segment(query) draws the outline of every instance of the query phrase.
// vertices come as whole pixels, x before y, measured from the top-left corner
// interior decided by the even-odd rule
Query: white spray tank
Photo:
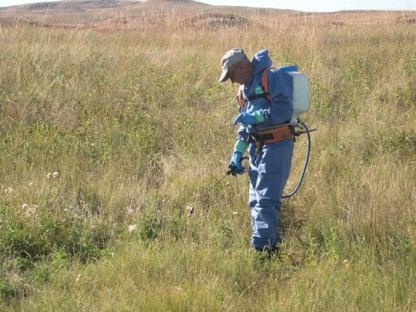
[[[295,125],[298,121],[299,114],[309,111],[309,96],[308,77],[304,74],[298,71],[298,67],[295,65],[286,65],[278,68],[280,70],[284,71],[292,77],[293,85],[293,112],[290,123]]]
[[[295,131],[295,135],[297,136],[304,133],[307,135],[307,145],[305,157],[301,174],[294,189],[287,193],[282,195],[282,198],[285,199],[292,197],[299,189],[303,181],[308,164],[310,155],[311,147],[311,141],[310,132],[317,130],[315,129],[309,130],[307,126],[303,122],[299,120],[299,114],[309,111],[309,96],[308,79],[306,75],[298,71],[297,65],[287,65],[279,68],[281,70],[285,72],[291,76],[293,84],[293,112],[290,123],[294,127]]]

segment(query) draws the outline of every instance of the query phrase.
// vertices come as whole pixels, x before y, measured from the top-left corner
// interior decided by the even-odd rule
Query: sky
[[[200,2],[216,5],[232,5],[239,6],[260,7],[297,10],[301,11],[318,12],[329,12],[343,10],[416,10],[416,0],[197,0]],[[0,0],[0,7],[30,3],[41,2],[47,2],[51,0]]]

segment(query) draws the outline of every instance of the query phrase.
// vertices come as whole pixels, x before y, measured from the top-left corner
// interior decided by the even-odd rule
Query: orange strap
[[[267,95],[267,97],[270,102],[272,101],[272,97],[271,96],[269,93],[268,73],[270,72],[271,67],[267,67],[269,68],[264,69],[261,76],[261,85],[264,91]]]
[[[242,110],[243,109],[245,105],[245,101],[243,97],[243,85],[241,85],[238,90],[237,96],[236,97],[239,107]]]
[[[282,141],[283,140],[290,139],[294,139],[294,133],[292,127],[286,125],[284,126],[276,127],[276,128],[259,131],[255,134],[256,139],[262,143],[263,144],[270,144]]]

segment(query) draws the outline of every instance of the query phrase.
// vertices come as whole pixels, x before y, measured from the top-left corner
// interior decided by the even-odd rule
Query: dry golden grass
[[[0,172],[1,180],[0,289],[2,309],[36,311],[62,310],[67,311],[158,311],[162,310],[245,311],[257,310],[276,311],[411,311],[415,309],[415,267],[416,112],[416,33],[414,24],[402,21],[409,13],[369,13],[305,14],[236,8],[218,13],[214,9],[188,12],[149,10],[140,18],[120,15],[120,29],[99,30],[98,24],[86,28],[66,29],[19,25],[0,28],[0,95],[1,111]],[[231,123],[235,113],[234,86],[218,84],[219,60],[225,51],[235,46],[243,47],[249,55],[266,46],[275,64],[296,63],[310,78],[312,110],[303,116],[308,124],[319,129],[313,135],[313,152],[305,183],[298,196],[284,203],[281,222],[285,240],[279,257],[265,262],[249,249],[249,213],[247,209],[247,178],[218,180],[224,175],[235,136]],[[297,156],[294,172],[302,159]],[[189,206],[195,209],[189,218]]]

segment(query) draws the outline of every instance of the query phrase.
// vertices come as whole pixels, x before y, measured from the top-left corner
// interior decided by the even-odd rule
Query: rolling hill
[[[315,13],[273,9],[261,9],[241,7],[213,6],[190,0],[149,0],[145,1],[111,0],[65,0],[8,7],[0,9],[0,25],[23,23],[45,27],[95,28],[100,30],[119,29],[142,29],[145,24],[157,22],[167,18],[182,19],[181,25],[195,27],[241,26],[243,24],[248,26],[246,15],[252,12],[270,15],[274,15],[283,23],[291,22],[313,24],[330,24],[338,26],[353,24],[402,23],[416,23],[416,13],[403,11],[345,11],[329,13]]]

